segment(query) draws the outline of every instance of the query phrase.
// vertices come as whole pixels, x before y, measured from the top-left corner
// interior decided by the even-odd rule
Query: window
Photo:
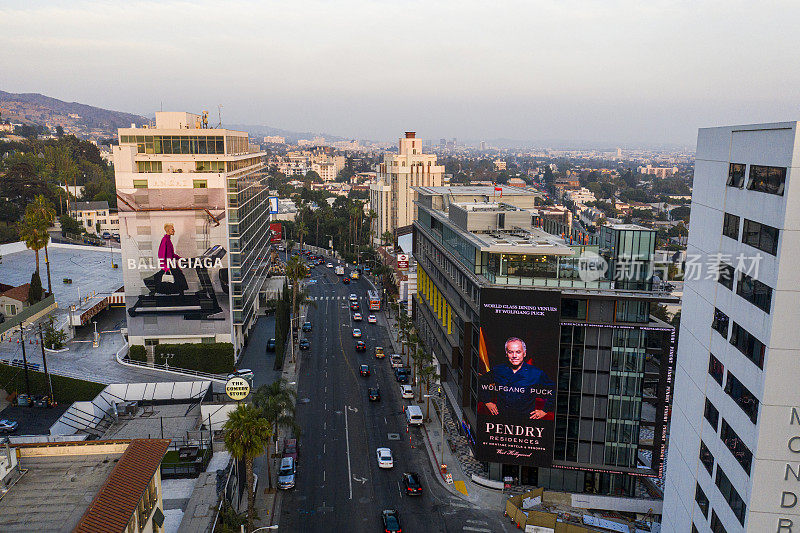
[[[723,418],[720,430],[720,437],[723,442],[748,475],[750,474],[752,459],[752,453],[727,422]]]
[[[193,180],[193,188],[196,189],[205,189],[208,187],[207,180],[202,179],[197,179]]]
[[[767,313],[770,313],[771,304],[772,288],[744,273],[740,273],[736,293],[746,300]]]
[[[763,369],[763,364],[766,346],[734,321],[731,332],[730,343],[735,346],[738,350],[760,368]]]
[[[700,461],[705,467],[709,474],[711,476],[713,472],[714,462],[714,458],[710,451],[702,440],[700,443]]]
[[[136,161],[138,173],[162,173],[162,161]]]
[[[723,220],[723,229],[722,231],[723,235],[735,240],[738,240],[739,236],[739,231],[740,217],[729,213],[725,213]]]
[[[776,255],[777,251],[779,233],[778,229],[773,227],[749,220],[745,219],[743,227],[742,238],[742,242],[772,255]]]
[[[148,183],[146,179],[134,179],[133,182],[133,187],[136,189],[147,189],[148,187]]]
[[[709,356],[709,361],[708,372],[715,381],[721,386],[723,381],[724,375],[724,366],[714,355],[710,353]]]
[[[587,301],[582,299],[563,298],[561,304],[561,316],[564,318],[569,318],[581,320],[586,320],[587,314]]]
[[[712,328],[722,335],[726,340],[728,335],[729,317],[724,313],[718,309],[715,308],[713,321],[712,322]]]
[[[727,182],[727,185],[732,187],[743,188],[744,184],[746,165],[744,164],[731,163],[729,166],[729,174]]]
[[[746,505],[722,469],[718,467],[715,482],[721,493],[729,505],[734,514],[743,526],[744,525],[746,510]]]
[[[728,372],[727,380],[724,390],[739,406],[753,423],[757,423],[759,403],[759,400],[732,374]]]
[[[720,284],[724,286],[730,290],[733,290],[734,271],[735,273],[734,267],[725,263],[719,263],[717,280]]]
[[[711,527],[712,533],[727,533],[726,529],[725,529],[715,511],[712,510]]]
[[[708,516],[709,506],[709,501],[707,497],[702,489],[699,484],[696,484],[696,490],[695,499],[704,516],[707,520]]]
[[[750,167],[749,178],[746,189],[761,192],[782,196],[784,192],[786,169],[785,167],[775,167],[751,165]]]
[[[704,416],[716,432],[718,426],[719,416],[719,412],[715,406],[706,397],[704,412]]]
[[[196,172],[225,172],[225,161],[195,161]]]

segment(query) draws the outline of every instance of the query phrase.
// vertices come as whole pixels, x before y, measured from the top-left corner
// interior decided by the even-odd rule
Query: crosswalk
[[[349,296],[314,296],[308,297],[308,301],[349,301]],[[359,297],[358,300],[360,302],[368,300],[366,297]]]

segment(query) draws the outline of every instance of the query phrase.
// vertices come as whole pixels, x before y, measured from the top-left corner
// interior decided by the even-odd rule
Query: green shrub
[[[169,366],[209,373],[222,374],[231,372],[234,367],[234,352],[232,343],[186,343],[184,344],[160,344],[155,347],[154,359],[157,364],[169,364]],[[173,354],[167,358],[164,354]]]
[[[76,401],[89,401],[93,399],[104,389],[105,385],[51,374],[53,393],[56,401],[60,404],[69,404]],[[26,389],[24,369],[0,364],[0,387],[10,393],[15,392],[24,393]],[[31,394],[49,394],[49,387],[46,375],[42,372],[28,370]]]
[[[130,346],[128,356],[130,360],[142,362],[147,362],[147,355],[145,347],[140,345],[134,345]]]

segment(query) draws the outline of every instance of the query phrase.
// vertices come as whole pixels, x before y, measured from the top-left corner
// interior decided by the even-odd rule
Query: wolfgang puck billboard
[[[560,292],[554,291],[522,291],[489,288],[481,290],[479,357],[479,381],[476,441],[476,455],[479,460],[533,466],[548,466],[552,463],[556,386],[558,364]]]

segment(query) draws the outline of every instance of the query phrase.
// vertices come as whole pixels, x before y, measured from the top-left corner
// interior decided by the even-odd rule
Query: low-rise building
[[[119,233],[119,217],[116,211],[110,209],[107,201],[90,201],[86,202],[75,202],[73,205],[73,210],[75,217],[85,228],[88,233],[97,234],[101,234],[105,232],[114,233]]]
[[[20,312],[25,307],[29,306],[28,294],[30,289],[30,282],[16,287],[0,283],[0,308],[0,312],[7,318],[14,316]]]
[[[654,167],[649,164],[646,166],[641,166],[636,169],[641,174],[647,175],[651,175],[655,176],[659,178],[663,178],[670,177],[677,173],[679,169],[677,166],[669,167]]]

